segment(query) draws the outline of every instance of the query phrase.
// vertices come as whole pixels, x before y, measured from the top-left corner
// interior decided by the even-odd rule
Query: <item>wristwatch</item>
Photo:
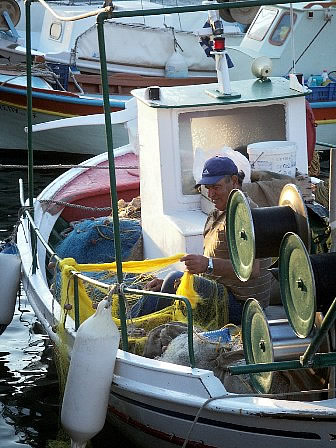
[[[210,256],[208,259],[208,264],[207,268],[205,272],[207,274],[212,274],[214,270],[213,260]]]

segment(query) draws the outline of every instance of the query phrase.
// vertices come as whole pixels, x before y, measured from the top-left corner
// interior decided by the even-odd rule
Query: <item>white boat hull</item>
[[[310,448],[329,447],[336,435],[336,399],[312,402],[300,402],[258,397],[229,394],[220,381],[212,372],[149,359],[126,352],[118,350],[113,379],[109,400],[108,420],[138,445],[145,448],[156,447],[180,447],[186,438],[197,413],[209,398],[215,399],[203,409],[196,424],[191,431],[189,446],[219,448],[251,446],[272,446],[272,448]],[[22,220],[18,232],[17,239],[22,261],[24,287],[29,293],[29,300],[38,318],[54,342],[58,344],[58,335],[52,331],[53,325],[60,315],[60,305],[53,298],[45,279],[44,269],[38,269],[34,275],[31,270],[32,260],[27,221]],[[36,223],[47,240],[52,224],[49,214],[43,212],[37,202],[35,217]],[[67,342],[71,350],[75,337],[74,324],[70,317],[66,320]],[[45,199],[57,188],[55,183],[50,185],[39,199]],[[40,247],[39,252],[39,266],[44,266],[44,250]]]
[[[44,132],[34,133],[33,138],[33,149],[39,151],[56,152],[65,152],[70,153],[96,155],[107,151],[105,125],[88,125],[80,128],[80,133],[75,126],[59,129],[49,130],[46,136]],[[0,148],[8,150],[20,150],[27,151],[27,135],[24,129],[26,121],[26,111],[14,106],[0,105],[0,121],[6,132],[0,132]],[[128,131],[122,123],[113,125],[113,139],[114,147],[118,147],[128,143]],[[33,118],[33,124],[48,122],[56,119],[55,115],[35,112]]]

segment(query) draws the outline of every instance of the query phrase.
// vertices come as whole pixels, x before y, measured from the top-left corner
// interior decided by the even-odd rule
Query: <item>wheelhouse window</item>
[[[256,40],[261,41],[263,40],[275,19],[279,11],[277,9],[264,7],[259,10],[259,11],[247,34],[249,38]]]
[[[181,113],[178,120],[179,124],[179,139],[182,195],[193,195],[198,193],[195,188],[195,182],[196,166],[195,153],[201,151],[208,158],[214,155],[214,151],[227,147],[237,150],[247,156],[247,145],[256,142],[278,140],[286,140],[285,113],[285,104],[275,104],[256,107],[239,107],[227,110],[214,111]],[[199,181],[200,170],[197,176]]]
[[[288,11],[282,14],[282,15],[279,19],[269,39],[269,41],[271,44],[279,46],[283,44],[287,38],[288,35],[291,29],[290,19],[290,15]],[[294,12],[293,16],[294,24],[297,16]]]
[[[50,26],[50,30],[49,37],[54,40],[60,40],[60,39],[62,35],[62,23],[60,22],[53,22]]]

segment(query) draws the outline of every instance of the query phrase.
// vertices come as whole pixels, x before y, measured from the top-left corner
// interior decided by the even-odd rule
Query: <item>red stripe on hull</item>
[[[133,419],[127,415],[124,414],[115,408],[109,406],[108,411],[108,415],[111,414],[116,418],[129,425],[143,432],[144,433],[156,438],[159,440],[163,440],[177,446],[182,446],[185,440],[185,439],[177,436],[171,433],[166,433],[143,424],[138,421]],[[212,445],[207,445],[202,442],[194,441],[189,440],[187,444],[188,448],[216,448]]]
[[[321,120],[331,120],[336,119],[336,108],[314,108],[313,111],[315,119],[316,120],[320,121]]]
[[[74,103],[59,101],[53,101],[49,99],[36,98],[32,98],[33,111],[38,113],[38,111],[52,114],[56,114],[64,116],[79,116],[103,113],[103,106],[91,105],[84,105],[79,102],[78,103]],[[14,106],[22,109],[26,109],[27,103],[27,96],[8,92],[0,92],[0,102],[10,103]],[[71,93],[65,91],[65,95],[57,95],[58,98],[71,97]],[[111,107],[111,112],[120,110],[120,108],[115,108]],[[75,95],[72,95],[74,99],[79,98]],[[51,91],[53,95],[55,91]]]

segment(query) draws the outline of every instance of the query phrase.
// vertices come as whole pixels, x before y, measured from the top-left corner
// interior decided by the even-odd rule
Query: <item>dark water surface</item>
[[[61,409],[57,374],[53,360],[53,351],[52,346],[35,317],[26,296],[21,292],[22,296],[18,299],[13,321],[0,337],[0,448],[64,448],[70,446],[62,432],[59,417]],[[25,197],[27,197],[27,169],[22,166],[27,164],[26,156],[5,151],[0,151],[0,242],[10,237],[17,222],[20,208],[18,179],[22,178],[25,185]],[[119,434],[105,426],[103,431],[91,441],[91,448],[123,447],[128,448],[134,447]],[[88,157],[80,156],[45,154],[36,154],[34,158],[34,163],[40,165],[67,164],[78,163]],[[44,169],[34,172],[35,196],[48,184],[65,170],[55,169]],[[1,166],[9,164],[23,167],[18,168],[5,169]]]

